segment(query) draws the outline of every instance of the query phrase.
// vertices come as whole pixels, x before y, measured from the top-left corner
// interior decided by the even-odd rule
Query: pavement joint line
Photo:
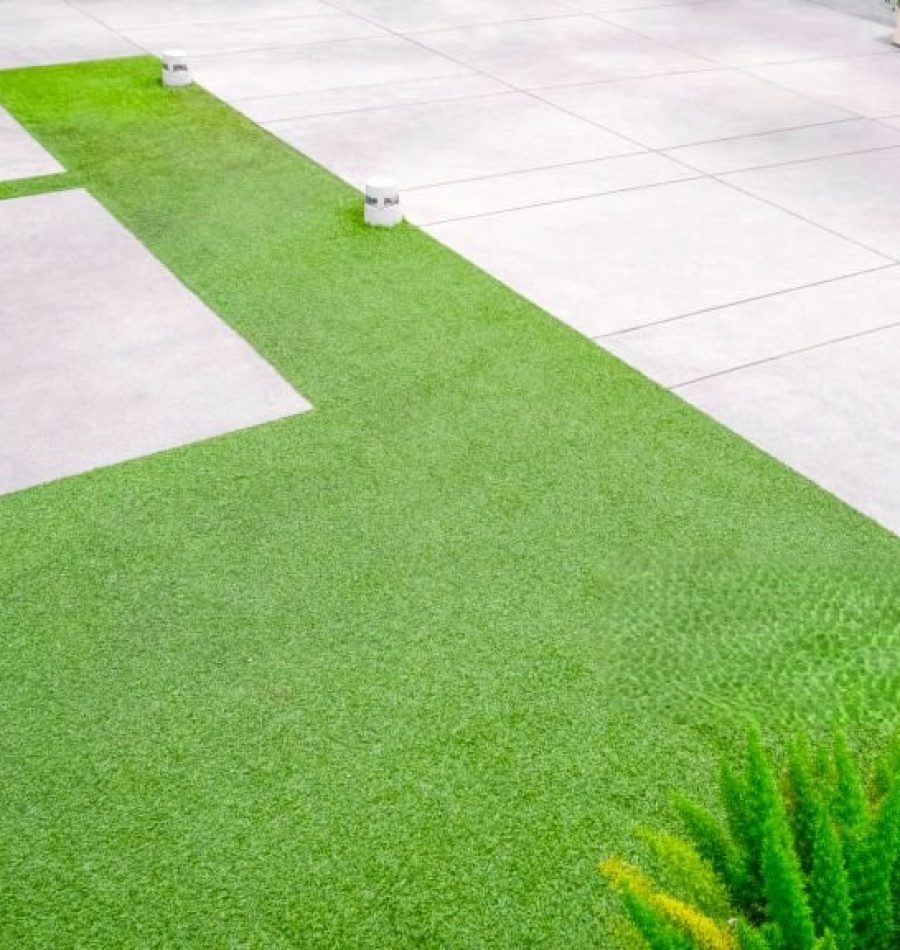
[[[434,34],[457,31],[525,23],[588,17],[590,15],[575,9],[570,13],[560,13],[529,17],[515,17],[507,19],[469,24],[412,30],[402,34],[406,36],[420,36],[428,34]]]
[[[665,70],[661,72],[648,73],[637,76],[625,76],[586,80],[575,82],[555,83],[528,87],[529,91],[537,93],[544,91],[552,91],[560,89],[577,88],[596,85],[603,85],[647,79],[659,79],[664,77],[722,72],[735,69],[734,67],[722,66],[711,66],[702,68]]]
[[[891,50],[880,50],[867,53],[855,52],[851,54],[838,55],[832,54],[822,56],[808,57],[800,59],[763,61],[756,63],[733,67],[750,71],[757,69],[773,67],[801,65],[824,61],[839,59],[863,59],[891,55]]]
[[[510,89],[516,89],[514,85],[481,69],[477,69],[458,59],[436,50],[402,32],[380,25],[370,17],[357,14],[359,18],[388,31],[391,35],[403,39],[428,52],[432,55],[437,56],[464,68],[473,74],[481,74],[498,82]],[[332,0],[320,0],[326,5],[338,10],[343,10]]]
[[[732,175],[750,171],[759,171],[839,158],[900,149],[900,139],[891,145],[862,148],[816,156],[794,159],[730,169],[726,172],[706,173],[711,177]],[[877,253],[884,254],[884,252],[878,251]]]
[[[621,25],[608,17],[609,13],[621,13],[629,11],[605,11],[606,15],[597,12],[589,14],[595,19],[611,27],[631,34],[649,42],[664,46],[688,56],[706,61],[724,68],[733,68],[728,64],[702,53],[697,53],[672,43],[655,38],[632,28]],[[683,6],[680,4],[668,4],[668,8]]]
[[[257,95],[245,97],[229,97],[226,103],[240,111],[235,104],[257,102],[303,95],[316,95],[325,93],[375,89],[397,85],[403,85],[408,82],[427,82],[474,77],[489,78],[474,71],[467,74],[451,73],[430,76],[419,80],[406,80],[372,83],[357,83],[345,86],[333,86],[322,89],[308,90],[296,90],[268,95]],[[344,110],[326,114],[349,114],[393,108],[417,104],[413,101],[406,103],[397,103],[390,105],[368,106]],[[506,95],[518,92],[517,89],[507,87],[503,89],[490,92],[447,97],[451,99],[480,98],[497,95]],[[264,120],[268,122],[297,120],[313,116],[297,115],[275,120]],[[360,37],[359,39],[372,39],[376,37]],[[441,98],[429,101],[443,101]]]
[[[813,102],[832,108],[841,109],[832,102],[807,92],[799,93],[789,87],[766,76],[761,76],[753,71],[756,67],[737,67],[743,72],[781,91],[787,91]],[[868,118],[850,109],[843,109],[849,116],[857,118]]]
[[[364,112],[368,113],[385,111],[402,108],[409,108],[421,105],[466,100],[471,100],[518,95],[518,90],[504,90],[464,95],[452,95],[377,106],[367,106],[323,112],[310,113],[294,116],[287,116],[282,118],[262,120],[259,124],[270,126],[287,122],[299,122],[304,120],[331,116],[350,115]],[[251,100],[234,100],[232,101],[245,103]],[[338,89],[359,87],[335,87]],[[499,177],[493,175],[485,177]]]
[[[248,26],[256,24],[274,24],[297,20],[310,20],[314,19],[333,20],[343,15],[349,18],[360,19],[350,14],[334,12],[300,14],[288,16],[279,16],[257,17],[240,19],[187,21],[168,22],[160,24],[122,27],[120,29],[131,33],[165,29],[176,30],[184,28],[230,26]]]
[[[766,293],[738,299],[733,301],[675,315],[658,320],[591,337],[596,342],[600,343],[605,340],[622,337],[648,329],[711,313],[741,305],[764,300],[846,280],[863,275],[891,269],[898,266],[896,263],[887,263],[848,274],[844,274]]]
[[[239,49],[228,49],[210,52],[191,53],[189,57],[191,62],[218,57],[241,55],[287,50],[300,49],[316,46],[327,46],[336,44],[394,38],[384,34],[366,34],[352,37],[342,37],[326,40],[317,40],[281,43],[273,45],[247,47]],[[294,94],[295,93],[279,93],[272,96],[259,96],[251,98],[272,98]],[[143,47],[149,53],[156,55],[150,47]],[[353,88],[366,84],[355,84]],[[342,89],[347,87],[329,87]],[[236,99],[232,101],[245,101]]]
[[[287,20],[323,18],[329,18],[336,15],[323,13],[299,14],[288,17],[281,16],[269,17],[256,17],[249,19],[208,20],[167,22],[155,24],[146,24],[116,27],[112,26],[88,10],[83,9],[76,0],[63,0],[66,4],[78,12],[91,19],[113,32],[127,39],[129,38],[124,31],[135,31],[161,29],[171,29],[175,30],[185,27],[191,28],[201,26],[237,26],[263,22],[277,22]]]
[[[733,374],[743,370],[765,365],[795,356],[826,348],[831,346],[877,334],[889,329],[900,327],[900,320],[879,326],[801,347],[739,365],[675,384],[666,387],[671,391],[675,391],[716,378]]]
[[[492,217],[508,213],[549,206],[574,202],[589,198],[646,190],[679,184],[683,182],[704,180],[707,176],[699,174],[693,176],[658,182],[654,182],[602,191],[593,191],[580,195],[542,201],[479,213],[432,221],[420,226],[426,228],[443,224],[486,217]]]
[[[107,32],[121,39],[134,47],[136,56],[145,51],[141,47],[135,43],[117,29],[112,27],[93,14],[83,9],[76,3],[71,0],[65,0],[66,5],[78,13],[95,23]]]
[[[667,150],[672,150],[697,146],[722,143],[754,138],[760,138],[770,135],[843,124],[852,122],[867,121],[864,117],[850,114],[845,118],[815,122],[731,136],[696,141],[673,146],[665,146]]]
[[[217,57],[245,55],[266,52],[314,47],[322,47],[342,44],[377,41],[398,38],[396,34],[383,33],[358,36],[337,38],[295,43],[288,42],[260,47],[252,47],[215,52],[191,54],[190,60]],[[363,86],[367,84],[353,84],[357,86]],[[282,93],[276,95],[286,95],[291,93]],[[345,88],[340,86],[328,88]]]
[[[583,121],[599,129],[617,137],[635,146],[639,149],[645,151],[658,151],[630,136],[621,134],[616,132],[612,129],[589,118],[579,115],[571,110],[556,103],[551,103],[529,90],[522,90],[522,92],[534,100],[553,107],[559,111],[579,120]]]
[[[338,90],[342,91],[375,89],[400,85],[432,82],[439,79],[462,78],[453,73],[452,75],[432,77],[422,79],[406,80],[394,80],[372,83],[357,83],[323,90],[307,91],[303,90],[242,97],[232,101],[249,102],[285,98],[292,96],[309,94],[311,95]],[[519,91],[514,89],[505,89],[501,92],[474,94],[479,96],[486,95],[499,95]],[[367,108],[386,108],[382,106],[375,107],[365,107],[361,110],[353,109],[347,111],[363,111]]]
[[[569,162],[562,162],[519,169],[507,172],[478,175],[415,186],[404,189],[404,193],[417,192],[439,187],[443,187],[509,177],[556,169],[569,168],[627,158],[632,158],[652,154],[647,150],[631,152],[594,158],[580,159]],[[704,172],[695,177],[706,177]]]
[[[898,259],[887,253],[832,228],[815,221],[803,215],[796,211],[781,205],[775,201],[743,188],[733,182],[727,180],[727,176],[733,173],[717,174],[709,177],[736,191],[765,203],[813,226],[845,240],[885,260],[900,263]]]

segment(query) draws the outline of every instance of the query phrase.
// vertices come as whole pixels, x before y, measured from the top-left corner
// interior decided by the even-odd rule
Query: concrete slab
[[[900,129],[895,130],[880,122],[859,118],[807,127],[711,142],[667,150],[666,155],[709,174],[718,174],[890,147],[900,145]]]
[[[706,0],[702,3],[666,6],[607,14],[609,21],[656,40],[727,65],[738,66],[807,60],[818,57],[867,54],[882,48],[885,30],[880,24],[834,11],[818,4],[780,0]]]
[[[522,93],[500,95],[368,111],[361,117],[355,114],[319,117],[272,124],[269,130],[359,187],[373,174],[391,174],[404,189],[636,152],[639,147]]]
[[[900,56],[895,48],[889,46],[887,52],[880,53],[885,43],[879,43],[875,48],[880,52],[862,56],[820,59],[815,61],[756,68],[754,74],[779,85],[817,98],[862,116],[875,118],[900,114]]]
[[[519,20],[573,14],[572,6],[561,0],[445,0],[332,0],[338,8],[363,17],[397,32],[406,33],[512,20]]]
[[[143,27],[168,26],[179,24],[230,23],[248,20],[283,19],[306,16],[321,16],[339,13],[333,5],[319,0],[246,0],[71,0],[74,5],[113,29],[119,30]]]
[[[417,40],[430,48],[521,89],[615,79],[680,71],[711,68],[716,64],[627,31],[589,16],[571,16],[419,34]]]
[[[597,336],[865,270],[886,263],[885,259],[720,183],[708,180],[694,180],[430,226],[428,232],[586,335]]]
[[[681,318],[603,338],[601,345],[663,385],[676,386],[704,378],[885,327],[900,324],[900,267],[895,266]]]
[[[694,174],[682,165],[655,153],[640,153],[626,156],[487,177],[461,182],[405,191],[404,206],[406,216],[415,223],[422,225],[479,216],[485,214],[603,194],[691,178]]]
[[[256,50],[203,57],[193,69],[196,80],[226,101],[235,102],[250,98],[302,92],[329,90],[345,87],[467,75],[471,70],[401,37],[387,36],[264,50]]]
[[[335,15],[325,15],[273,20],[253,20],[222,23],[169,25],[127,30],[124,34],[129,40],[145,50],[158,55],[168,49],[182,49],[191,57],[240,51],[302,45],[333,40],[343,40],[386,34],[381,28],[355,17]]]
[[[900,530],[900,432],[897,423],[897,407],[900,403],[900,375],[897,371],[897,353],[900,348],[900,327],[894,327],[863,336],[721,375],[676,390],[683,398],[898,534]]]
[[[81,190],[0,201],[0,286],[4,287],[0,309],[0,492],[9,492],[305,411],[310,405],[247,344],[183,286],[88,194]]]
[[[900,260],[900,231],[896,211],[900,204],[900,147],[816,160],[796,164],[737,173],[724,177],[739,187],[861,243],[880,253]]]
[[[137,55],[141,51],[121,36],[62,0],[28,0],[24,2],[5,0],[0,5],[0,69],[66,62]]]
[[[64,171],[63,167],[4,110],[0,107],[0,181],[5,181],[54,174]]]
[[[789,91],[736,70],[716,70],[565,87],[536,93],[543,99],[650,148],[669,148],[699,142],[748,135],[848,118],[846,112]]]
[[[237,108],[251,119],[262,124],[286,119],[355,112],[386,107],[490,95],[509,91],[506,85],[482,75],[474,74],[391,83],[383,83],[278,95],[242,100],[235,104]]]

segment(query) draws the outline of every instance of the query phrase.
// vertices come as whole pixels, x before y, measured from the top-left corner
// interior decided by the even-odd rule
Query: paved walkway
[[[608,349],[890,528],[900,533],[900,53],[889,42],[891,15],[873,0],[224,0],[0,0],[0,67],[186,47],[198,78],[216,94],[355,185],[377,171],[397,175],[410,219]]]
[[[0,201],[0,494],[6,493],[306,411],[310,406],[267,362],[170,274],[146,249],[84,190],[71,190]]]

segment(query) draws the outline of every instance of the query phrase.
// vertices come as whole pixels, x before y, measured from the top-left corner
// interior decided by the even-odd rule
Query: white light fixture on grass
[[[367,224],[375,226],[391,227],[400,223],[403,217],[400,201],[399,191],[395,181],[388,179],[373,179],[365,185],[365,196],[364,219]]]
[[[165,86],[174,87],[189,85],[193,82],[184,51],[180,50],[171,50],[162,53],[162,81]]]

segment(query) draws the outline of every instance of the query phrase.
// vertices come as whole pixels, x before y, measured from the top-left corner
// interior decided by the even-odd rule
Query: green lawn
[[[155,61],[137,59],[0,73],[0,99],[69,169],[65,184],[85,186],[182,280],[273,363],[316,406],[312,413],[0,498],[0,854],[0,948],[233,947],[616,947],[613,902],[595,869],[601,855],[629,848],[635,824],[672,821],[666,794],[673,785],[708,798],[716,759],[756,717],[773,746],[803,726],[816,732],[842,721],[863,750],[892,732],[900,681],[900,542],[694,411],[411,227],[380,233],[361,226],[359,195],[201,91],[160,89]],[[4,197],[49,186],[46,179],[0,189]]]

